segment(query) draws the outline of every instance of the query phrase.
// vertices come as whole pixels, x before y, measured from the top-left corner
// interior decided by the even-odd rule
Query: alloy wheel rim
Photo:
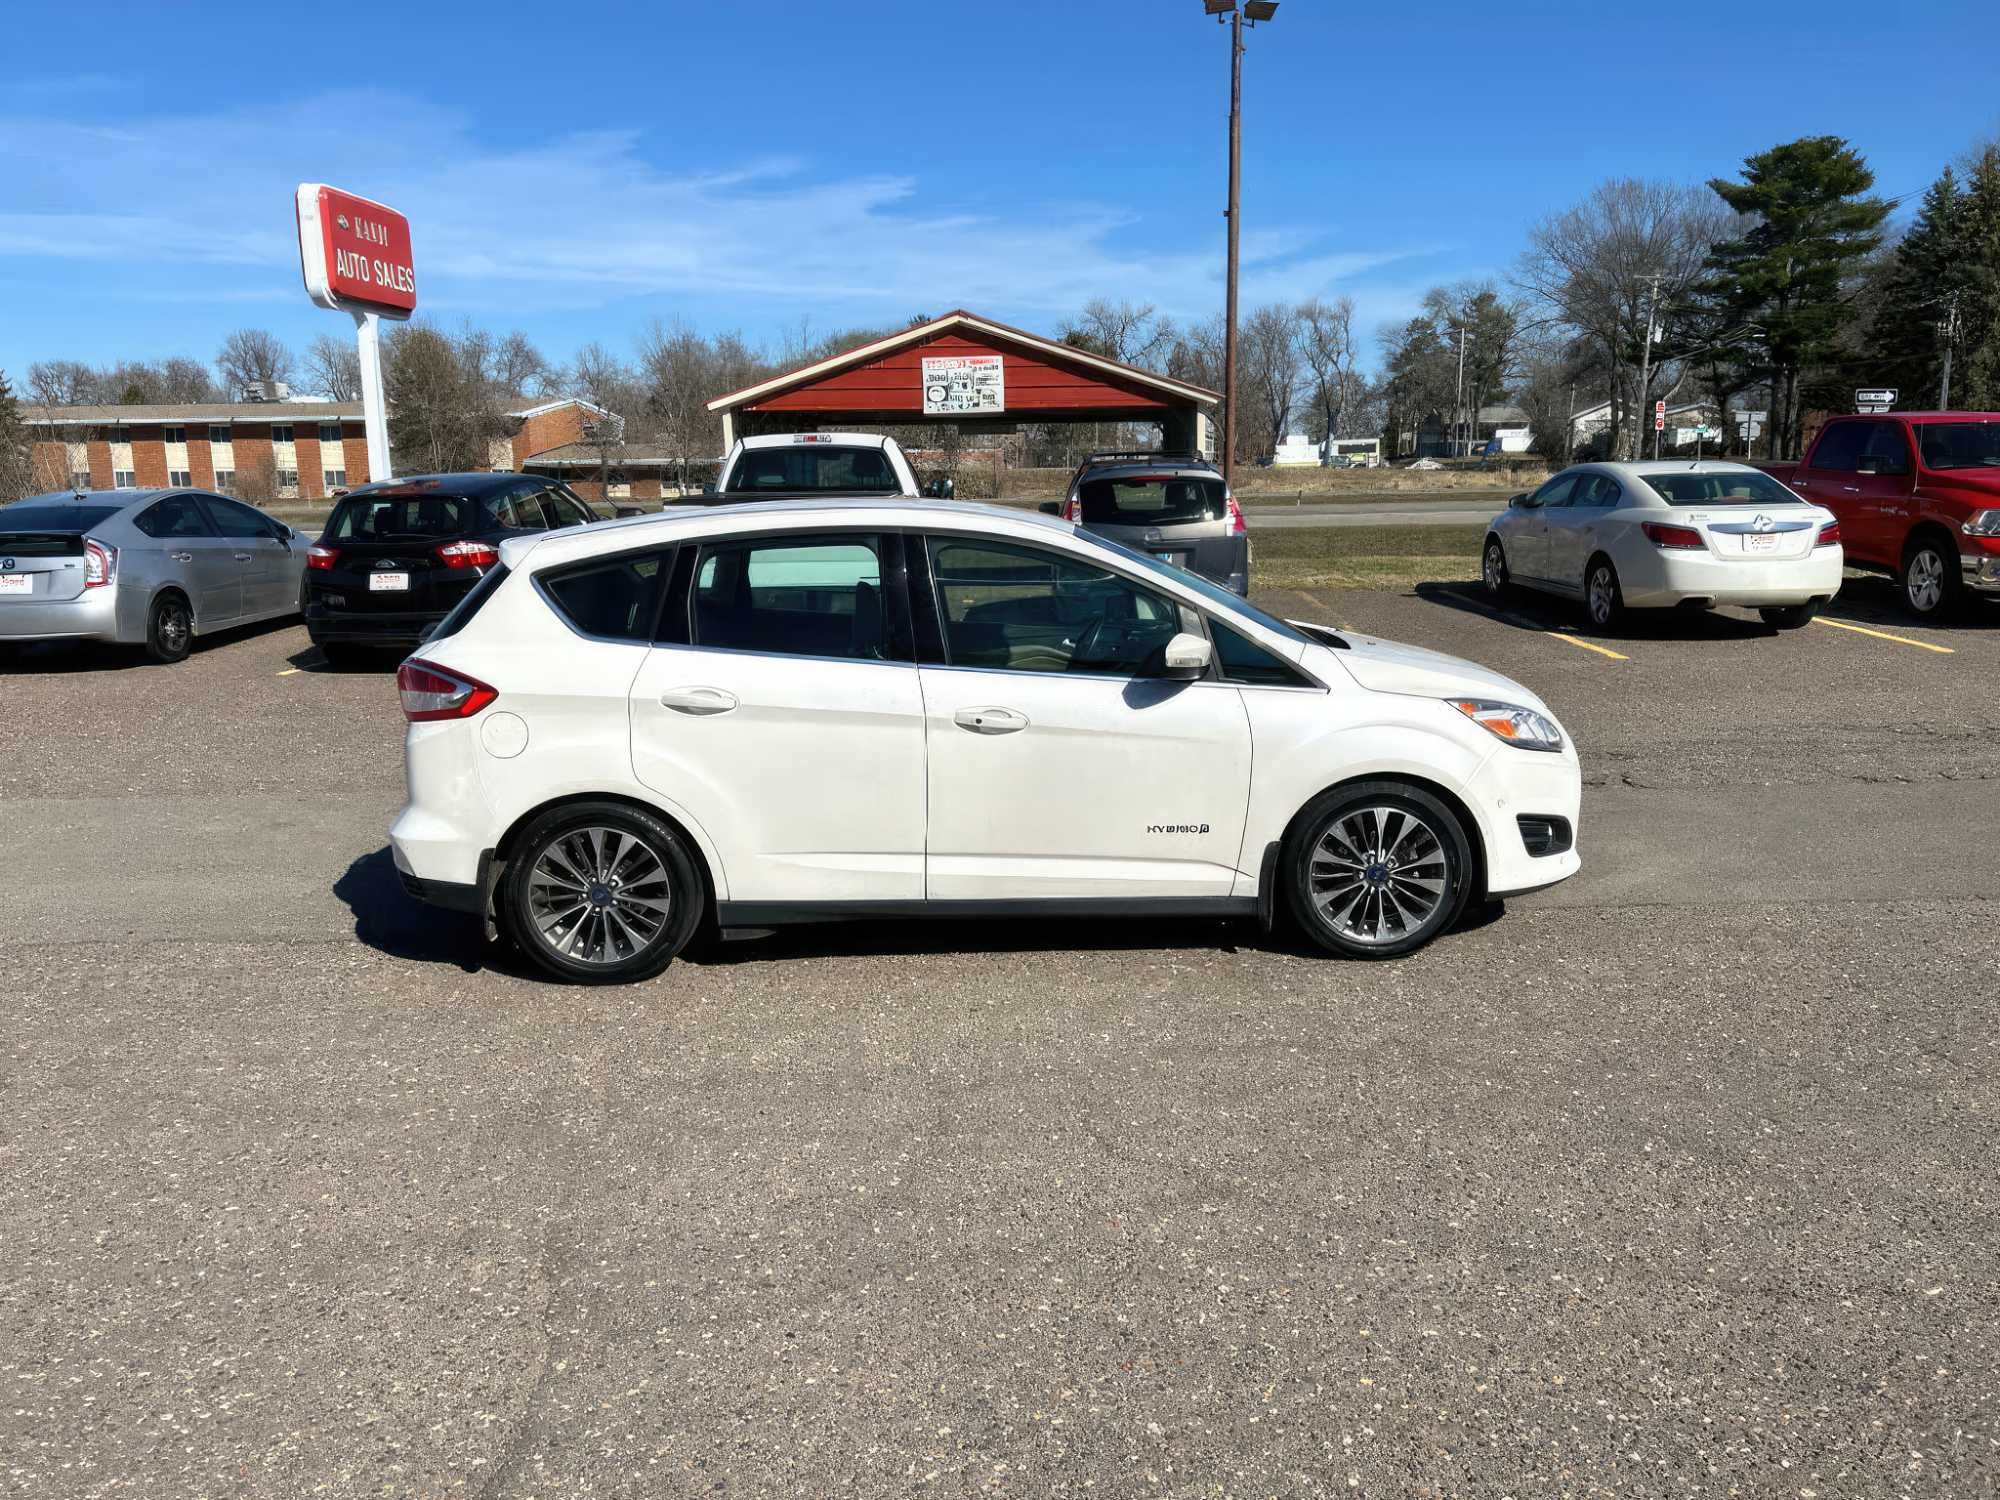
[[[170,651],[179,652],[186,645],[189,634],[189,622],[185,611],[176,605],[170,605],[162,611],[160,629],[161,641]]]
[[[1912,559],[1908,589],[1911,602],[1921,612],[1928,612],[1936,608],[1942,596],[1943,580],[1943,569],[1941,561],[1933,551],[1926,549],[1918,552]]]
[[[1600,568],[1592,574],[1590,588],[1590,609],[1594,621],[1599,624],[1607,622],[1611,616],[1613,591],[1610,576],[1606,570]]]
[[[664,934],[672,908],[671,878],[663,858],[649,843],[621,829],[593,825],[566,831],[545,845],[530,869],[526,888],[529,916],[539,940],[560,957],[596,967],[626,962],[654,944]]]
[[[1498,592],[1501,583],[1502,569],[1500,552],[1497,546],[1487,548],[1484,561],[1484,580],[1488,590]]]
[[[1342,937],[1364,946],[1380,946],[1406,938],[1430,925],[1443,907],[1451,871],[1443,840],[1425,817],[1401,806],[1371,803],[1341,814],[1333,820],[1312,851],[1308,875],[1312,903],[1320,919]]]

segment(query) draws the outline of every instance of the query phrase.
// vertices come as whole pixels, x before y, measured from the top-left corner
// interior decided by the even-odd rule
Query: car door
[[[1855,424],[1864,430],[1854,473],[1845,480],[1852,485],[1859,529],[1858,544],[1847,540],[1843,522],[1843,542],[1862,555],[1894,563],[1901,560],[1903,544],[1913,520],[1914,465],[1910,445],[1901,423],[1891,419]]]
[[[220,536],[232,545],[230,555],[238,567],[241,584],[241,618],[253,619],[289,610],[296,606],[297,578],[288,544],[280,538],[277,521],[242,503],[213,495],[201,496]]]
[[[158,575],[163,579],[179,579],[188,590],[199,630],[208,631],[234,622],[242,616],[242,566],[234,554],[239,550],[234,540],[222,538],[197,496],[179,493],[159,500],[132,519],[135,527],[152,540],[164,563]]]
[[[1519,580],[1543,581],[1549,577],[1549,510],[1564,506],[1577,477],[1573,472],[1555,475],[1534,492],[1529,503],[1513,514],[1503,539],[1510,575]]]
[[[1622,493],[1619,483],[1606,475],[1592,472],[1580,475],[1562,502],[1547,511],[1547,576],[1564,589],[1581,591],[1586,562],[1605,542],[1602,529],[1605,518],[1620,504]]]
[[[926,895],[931,901],[1206,898],[1230,895],[1240,860],[1251,763],[1249,720],[1238,689],[1218,680],[1174,683],[1152,675],[1166,640],[1197,621],[1164,593],[1072,553],[969,533],[937,532],[912,561],[912,607],[918,622],[927,755]]]
[[[1796,470],[1790,487],[1802,496],[1832,511],[1840,525],[1844,547],[1860,556],[1871,552],[1867,538],[1880,535],[1881,516],[1864,498],[1858,475],[1859,458],[1868,436],[1866,423],[1854,420],[1832,421],[1821,430],[1804,465]]]
[[[901,537],[845,529],[724,537],[681,549],[656,640],[632,685],[630,723],[635,774],[697,820],[719,851],[730,902],[795,907],[922,898],[925,781],[923,700],[900,604]]]

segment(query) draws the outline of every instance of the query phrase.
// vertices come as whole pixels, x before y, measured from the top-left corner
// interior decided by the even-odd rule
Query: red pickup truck
[[[1803,460],[1795,465],[1759,465],[1799,494],[1835,513],[1847,565],[1894,574],[1900,580],[1907,607],[1920,618],[1935,619],[1953,612],[1969,594],[2000,595],[2000,413],[1946,412],[1840,416],[1823,425]]]

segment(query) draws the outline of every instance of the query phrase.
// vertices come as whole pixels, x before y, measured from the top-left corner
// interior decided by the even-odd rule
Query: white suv
[[[1370,958],[1409,952],[1450,928],[1469,899],[1538,889],[1575,873],[1580,777],[1575,750],[1544,704],[1513,681],[1440,654],[1288,624],[1188,573],[1046,517],[950,503],[824,501],[677,512],[520,539],[400,673],[410,801],[391,830],[395,863],[416,896],[487,916],[548,972],[580,981],[630,981],[658,972],[706,920],[726,928],[871,916],[1274,915],[1278,900],[1325,949]]]

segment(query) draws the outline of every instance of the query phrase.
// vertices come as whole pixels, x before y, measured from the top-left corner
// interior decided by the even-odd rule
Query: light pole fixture
[[[1241,9],[1237,0],[1203,0],[1204,10],[1230,29],[1230,85],[1227,240],[1224,376],[1224,423],[1221,464],[1226,486],[1232,482],[1237,418],[1236,379],[1240,201],[1241,106],[1241,59],[1244,51],[1242,34],[1245,27],[1273,20],[1278,0],[1242,0]]]

